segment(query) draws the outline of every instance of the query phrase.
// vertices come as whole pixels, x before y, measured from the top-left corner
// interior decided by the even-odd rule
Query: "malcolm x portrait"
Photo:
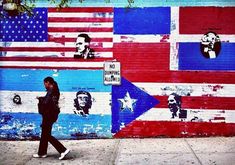
[[[74,106],[76,109],[74,111],[75,114],[79,114],[80,115],[85,116],[89,115],[89,111],[92,105],[92,98],[90,93],[86,91],[80,91],[76,93],[76,98],[74,100]]]
[[[183,110],[181,107],[181,96],[177,95],[179,94],[173,93],[169,95],[168,100],[168,107],[171,112],[172,112],[172,116],[171,118],[173,119],[177,117],[181,119],[183,119],[187,118],[187,110]]]
[[[90,48],[90,43],[91,39],[87,34],[83,33],[81,34],[79,34],[76,40],[76,51],[74,55],[74,58],[90,59],[94,58],[95,57],[94,54],[94,50]]]

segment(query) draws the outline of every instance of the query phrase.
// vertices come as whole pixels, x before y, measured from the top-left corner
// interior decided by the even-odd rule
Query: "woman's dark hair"
[[[50,82],[48,83],[53,84],[55,82],[53,78],[51,77],[46,77],[45,79],[44,77],[44,82]]]
[[[60,93],[58,85],[56,81],[51,77],[46,77],[44,80],[44,82],[48,82],[53,85],[53,92],[58,98],[59,100],[60,94]]]

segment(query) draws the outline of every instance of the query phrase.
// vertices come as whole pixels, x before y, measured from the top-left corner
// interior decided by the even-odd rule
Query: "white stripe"
[[[112,58],[113,56],[113,52],[95,52],[95,57],[108,58]],[[65,52],[65,57],[74,57],[74,53],[76,52]]]
[[[65,18],[77,17],[82,18],[113,18],[113,13],[105,12],[94,12],[90,13],[74,12],[49,12],[48,15],[48,17]]]
[[[99,22],[85,23],[81,23],[77,22],[69,23],[62,23],[64,22],[58,23],[50,23],[49,21],[48,26],[49,27],[78,27],[76,28],[83,27],[93,27],[98,28],[96,27],[103,28],[111,28],[113,27],[113,23],[102,23],[104,22],[100,23]]]
[[[92,106],[90,110],[90,114],[102,114],[100,115],[107,114],[111,114],[111,105],[110,107],[111,100],[111,96],[109,92],[91,92],[92,100]],[[61,92],[60,102],[61,112],[64,113],[73,113],[72,109],[73,110],[75,109],[73,105],[74,105],[74,100],[76,97],[76,92]]]
[[[37,106],[38,100],[35,98],[38,96],[45,96],[46,92],[25,91],[0,91],[1,102],[0,103],[1,111],[4,112],[11,112],[13,113],[18,112],[22,112],[24,113],[29,112],[34,113],[38,113],[38,109]],[[92,106],[90,110],[90,114],[98,114],[102,115],[107,114],[111,114],[111,105],[110,107],[111,96],[109,92],[91,92],[92,100]],[[74,114],[74,108],[75,110],[74,104],[74,100],[76,97],[76,93],[77,91],[73,92],[61,92],[60,100],[59,101],[60,108],[61,113],[65,113]],[[18,95],[21,97],[22,104],[18,105],[14,104],[12,100],[16,93]]]
[[[178,51],[177,38],[178,40],[177,36],[179,35],[179,7],[172,7],[171,10],[171,27],[170,44],[170,59],[169,66],[170,70],[178,70]]]
[[[83,32],[48,32],[48,34],[53,36],[56,37],[66,37],[73,38],[77,38],[78,34],[83,33]],[[111,32],[84,32],[84,33],[88,34],[91,38],[113,38],[113,33]]]
[[[39,52],[35,51],[31,52],[19,51],[15,52],[13,51],[9,51],[3,56],[10,57],[18,57],[16,56],[21,57],[47,57],[51,56],[56,57],[63,57],[62,54],[62,52]],[[73,53],[74,55],[74,52]]]
[[[174,35],[178,35],[179,33],[179,7],[171,7],[171,34]]]
[[[133,42],[138,43],[136,42],[145,43],[152,43],[161,42],[161,40],[163,40],[164,35],[114,35],[113,38],[113,42],[117,43],[124,42]],[[169,39],[166,39],[165,42],[167,41],[168,43]]]
[[[44,47],[42,48],[49,47],[57,47],[61,48],[66,47],[74,48],[76,47],[75,42],[75,41],[73,42],[66,42],[62,44],[63,43],[51,42],[8,42],[7,46],[5,43],[6,42],[0,42],[0,46],[1,45],[4,47],[36,47],[34,48],[40,47]],[[113,46],[113,42],[92,42],[90,43],[91,47],[96,48],[94,47],[105,48],[112,48]],[[102,46],[101,47],[98,45],[102,44]]]
[[[218,122],[235,123],[235,110],[224,110],[208,109],[204,110],[200,109],[187,109],[187,118],[182,120],[177,117],[176,116],[173,120],[171,117],[172,117],[172,114],[168,108],[152,108],[142,115],[135,120],[144,121],[174,121],[199,122]],[[215,120],[215,117],[223,117],[226,119],[224,120]],[[197,120],[194,119],[198,118],[197,119]]]
[[[134,83],[134,85],[135,85],[146,92],[151,95],[157,95],[162,96],[169,95],[172,93],[176,93],[182,96],[204,96],[206,95],[218,97],[235,97],[235,84],[208,84],[202,83],[204,84],[190,83]]]
[[[204,34],[191,34],[193,35],[189,34],[191,35],[178,35],[177,38],[177,42],[195,42],[200,43],[201,41],[201,39]],[[235,43],[235,35],[219,35],[221,42],[230,43]]]
[[[138,42],[143,43],[155,43],[162,42],[164,35],[115,35],[114,34],[113,39],[115,43],[127,42],[131,42],[138,43]],[[174,33],[177,30],[173,30],[171,35],[169,35],[169,39],[164,40],[164,42],[171,42],[171,44],[176,44],[180,42],[195,42],[200,43],[203,35],[203,34],[182,35],[181,35]],[[234,43],[235,41],[235,35],[219,35],[221,42],[225,42]],[[174,52],[174,49],[173,50]]]
[[[102,42],[102,47],[105,48],[112,48],[113,46],[113,42]],[[92,41],[91,44],[92,46]],[[97,43],[96,42],[96,44],[97,44]]]
[[[10,51],[5,54],[6,57],[18,57],[16,56],[21,57],[63,57],[61,58],[66,57],[74,57],[75,52],[23,52],[25,51],[20,52],[22,51],[18,52],[20,51],[14,52]],[[110,58],[114,57],[113,56],[113,52],[95,52],[95,57]]]
[[[1,67],[17,66],[32,67],[62,67],[81,68],[103,68],[103,62],[63,62],[40,62],[22,61],[1,61],[0,64]]]

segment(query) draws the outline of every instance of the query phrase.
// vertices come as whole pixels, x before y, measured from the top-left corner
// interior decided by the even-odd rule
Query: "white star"
[[[137,102],[137,99],[132,99],[130,96],[129,92],[127,92],[123,99],[117,99],[122,103],[121,110],[129,109],[127,110],[130,110],[132,113],[134,111],[133,104]]]

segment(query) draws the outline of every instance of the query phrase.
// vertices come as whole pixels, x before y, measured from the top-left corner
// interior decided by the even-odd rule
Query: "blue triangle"
[[[120,86],[112,86],[112,133],[116,133],[121,130],[121,128],[130,123],[144,113],[155,106],[155,105],[159,103],[159,101],[136,86],[127,80],[123,78],[122,78]],[[127,105],[125,103],[124,98],[128,99],[129,101]]]

